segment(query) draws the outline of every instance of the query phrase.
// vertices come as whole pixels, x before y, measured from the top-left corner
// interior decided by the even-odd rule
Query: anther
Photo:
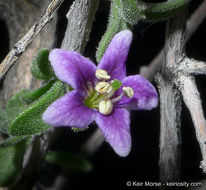
[[[99,106],[99,112],[104,115],[107,115],[111,113],[113,106],[112,102],[110,101],[112,100],[107,99],[109,100],[104,100],[100,101]]]
[[[104,93],[109,91],[107,90],[111,90],[109,89],[111,88],[109,83],[105,82],[101,82],[97,83],[97,85],[95,86],[95,90],[100,93]]]
[[[134,96],[134,92],[132,88],[130,87],[123,87],[123,91],[126,96],[130,98],[132,98]]]
[[[107,72],[106,70],[101,69],[97,69],[95,75],[99,80],[106,80],[110,79],[110,77]]]

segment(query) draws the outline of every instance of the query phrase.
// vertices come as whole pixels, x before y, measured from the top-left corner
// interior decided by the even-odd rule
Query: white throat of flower
[[[94,90],[93,87],[89,85],[89,89],[87,92],[87,96],[84,102],[85,105],[90,108],[98,110],[101,114],[106,115],[110,114],[112,112],[113,108],[113,104],[121,99],[124,95],[128,97],[128,98],[132,98],[134,96],[134,92],[132,88],[130,87],[124,87],[122,88],[122,92],[119,96],[115,97],[113,97],[115,93],[120,87],[122,84],[121,82],[115,79],[111,81],[107,81],[111,78],[108,74],[106,70],[98,69],[97,68],[95,75],[100,81],[96,84]]]

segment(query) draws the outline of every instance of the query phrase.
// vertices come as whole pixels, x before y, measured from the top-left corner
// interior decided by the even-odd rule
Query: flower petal
[[[92,122],[93,122],[96,116],[95,111],[86,107],[83,103],[82,100],[82,96],[75,90],[73,90],[57,100],[51,104],[43,114],[42,119],[47,123],[55,127],[62,126],[68,126],[82,128],[86,127]]]
[[[75,89],[84,89],[85,91],[85,86],[89,86],[87,85],[90,84],[94,85],[93,83],[95,79],[95,74],[96,68],[95,64],[88,59],[84,57],[78,53],[73,51],[69,51],[60,49],[55,49],[50,52],[49,59],[56,75],[61,81],[68,83]]]
[[[132,36],[133,38],[132,32],[128,30],[126,30],[118,33],[114,36],[106,51],[101,60],[98,66],[98,69],[102,69],[106,70],[111,77],[111,79],[117,79],[121,81],[126,75],[126,69],[125,62],[127,58],[130,46],[132,41]]]
[[[130,76],[126,77],[123,81],[123,84],[120,90],[125,86],[131,87],[133,89],[134,93],[134,94],[133,98],[129,98],[125,96],[124,95],[120,101],[119,99],[118,106],[119,107],[125,107],[129,108],[133,110],[150,110],[153,108],[157,107],[158,103],[158,95],[156,90],[152,84],[143,77],[140,75],[132,75],[134,76]]]
[[[109,115],[103,115],[99,113],[97,115],[96,122],[103,134],[107,141],[118,155],[124,157],[128,155],[131,149],[131,142],[130,127],[129,129],[130,123],[130,116],[129,112],[125,109],[114,109],[113,113]]]

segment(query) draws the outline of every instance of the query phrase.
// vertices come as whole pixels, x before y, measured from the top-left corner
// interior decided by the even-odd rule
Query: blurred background
[[[159,128],[160,124],[159,107],[150,111],[131,111],[131,118],[132,149],[130,154],[127,158],[122,158],[116,155],[109,145],[105,142],[89,159],[92,165],[92,170],[88,172],[84,173],[69,171],[64,171],[64,183],[61,188],[74,190],[85,189],[95,189],[102,190],[114,188],[115,189],[129,189],[126,185],[126,181],[139,181],[137,182],[152,181],[157,182],[159,176],[158,169],[159,147]],[[140,22],[134,27],[133,31],[134,37],[127,62],[127,75],[137,74],[142,66],[148,65],[164,45],[165,37],[165,22],[151,23],[146,23]],[[206,178],[199,166],[201,159],[200,149],[196,139],[195,133],[191,118],[187,109],[183,104],[182,119],[182,148],[181,181],[195,182]],[[58,128],[56,136],[51,146],[51,150],[59,150],[74,153],[78,153],[81,146],[96,129],[96,125],[92,124],[89,129],[83,132],[74,133],[70,128]],[[110,1],[102,0],[100,4],[92,30],[89,41],[86,47],[84,55],[91,58],[95,62],[95,52],[102,35],[104,34],[106,28],[110,5]],[[206,61],[206,48],[205,46],[206,40],[205,36],[206,32],[206,18],[199,28],[191,38],[186,45],[186,51],[188,56],[199,60]],[[57,176],[62,175],[62,170],[59,166],[48,163],[45,163],[39,181],[37,185],[37,189],[49,189],[53,184]],[[54,47],[60,47],[66,27],[67,21],[65,16],[71,4],[71,1],[65,1],[58,12],[57,31],[56,30],[57,39]],[[0,59],[2,60],[9,50],[9,38],[8,29],[4,21],[0,19]],[[199,76],[195,78],[201,95],[205,112],[206,114],[206,87],[205,89],[206,80],[206,76]],[[190,16],[202,0],[191,1],[189,8],[189,14]],[[132,187],[136,189],[147,189],[139,187]],[[155,189],[153,186],[151,189]]]

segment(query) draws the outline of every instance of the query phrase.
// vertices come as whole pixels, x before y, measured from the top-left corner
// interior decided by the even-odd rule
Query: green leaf
[[[176,14],[183,8],[188,4],[189,0],[175,0],[166,2],[156,3],[151,3],[145,2],[138,0],[139,1],[133,0],[114,0],[114,4],[115,3],[117,8],[118,8],[119,13],[125,21],[125,22],[131,24],[129,25],[133,25],[138,24],[139,20],[150,21],[161,21],[167,19],[172,16]]]
[[[189,2],[189,0],[175,0],[166,2],[158,3],[147,3],[139,1],[139,6],[142,7],[141,12],[141,19],[147,21],[161,21],[167,19],[176,14],[186,6]]]
[[[10,137],[4,141],[0,142],[0,147],[6,147],[13,146],[23,140],[29,137],[27,136],[13,136],[15,137]]]
[[[133,25],[137,24],[140,19],[140,11],[138,5],[137,7],[137,2],[134,0],[114,0],[115,3],[118,9],[119,13],[125,21],[131,25]]]
[[[10,98],[7,102],[6,107],[6,111],[8,116],[10,120],[12,120],[17,117],[20,113],[21,112],[28,107],[28,105],[22,102],[21,97],[24,94],[30,92],[27,90],[23,90],[21,91]]]
[[[62,82],[58,81],[53,85],[53,86],[46,94],[42,96],[19,114],[11,123],[9,129],[9,134],[16,136],[30,135],[37,134],[46,130],[50,127],[49,125],[43,122],[42,118],[42,114],[51,103],[64,94],[64,86]]]
[[[116,91],[117,90],[121,87],[122,83],[123,82],[118,81],[120,80],[114,79],[111,84],[113,89]]]
[[[41,87],[34,90],[28,91],[23,94],[20,96],[21,100],[27,102],[25,103],[30,104],[39,98],[51,88],[54,83],[54,81],[51,81],[47,83]]]
[[[49,50],[45,49],[43,49],[39,51],[35,59],[32,61],[31,72],[34,77],[38,79],[47,80],[48,80],[55,76],[54,75],[50,62],[48,59],[49,54]]]
[[[6,112],[1,108],[0,109],[0,132],[4,134],[8,134],[9,119]]]
[[[108,46],[112,39],[115,35],[116,34],[122,30],[128,29],[129,26],[127,24],[122,18],[119,14],[118,10],[114,2],[111,2],[111,6],[109,20],[106,32],[105,33],[100,42],[96,52],[96,59],[98,63],[100,61]]]
[[[54,152],[49,152],[46,156],[46,161],[50,162],[51,163],[56,164],[67,170],[73,171],[76,172],[90,172],[92,170],[92,166],[90,162],[84,158],[83,157],[72,154],[73,153],[64,152],[58,151],[60,152],[52,151]]]
[[[8,186],[16,182],[18,182],[17,181],[21,175],[21,172],[24,155],[27,145],[27,139],[24,139],[15,145],[4,148],[0,147],[0,186]]]

